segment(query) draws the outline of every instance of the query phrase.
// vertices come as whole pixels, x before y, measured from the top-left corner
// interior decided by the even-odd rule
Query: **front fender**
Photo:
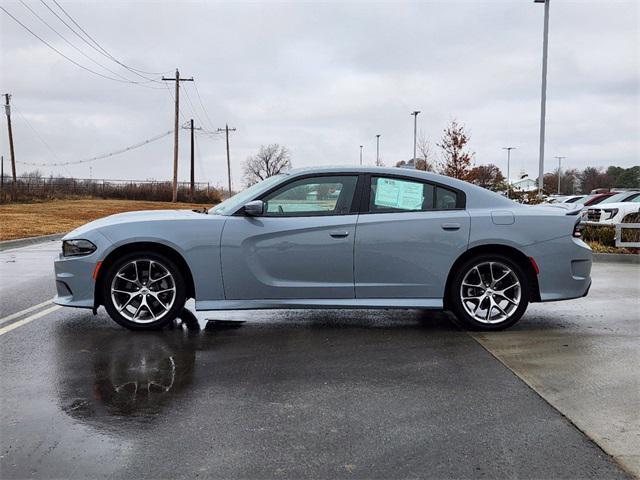
[[[194,284],[194,296],[197,301],[218,300],[224,299],[220,255],[220,245],[222,230],[226,217],[204,215],[198,218],[192,218],[109,225],[101,229],[101,233],[111,241],[111,245],[103,253],[103,259],[121,247],[135,243],[155,243],[172,249],[184,259],[190,271]]]

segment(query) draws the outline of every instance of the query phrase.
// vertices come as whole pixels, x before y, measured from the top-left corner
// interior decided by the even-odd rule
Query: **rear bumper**
[[[538,277],[541,302],[575,299],[586,296],[591,285],[591,279],[590,275],[592,262],[592,252],[589,246],[581,240],[570,236],[560,238],[531,245],[523,249],[526,255],[534,258],[540,270]]]

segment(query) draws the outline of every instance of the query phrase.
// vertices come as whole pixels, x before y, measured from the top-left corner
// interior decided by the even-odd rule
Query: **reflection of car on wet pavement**
[[[189,297],[194,297],[196,310],[230,310],[276,308],[410,308],[451,310],[470,327],[492,330],[508,327],[518,321],[530,302],[561,300],[585,296],[590,285],[591,251],[578,237],[579,207],[523,206],[494,193],[462,181],[425,172],[378,168],[327,168],[295,171],[272,177],[219,204],[208,212],[178,211],[135,212],[103,218],[76,229],[64,238],[62,255],[55,261],[57,296],[55,300],[59,305],[97,309],[102,304],[115,321],[131,329],[157,329],[171,322]]]
[[[58,364],[61,369],[60,401],[62,410],[69,415],[93,423],[105,416],[152,416],[161,413],[164,406],[190,385],[194,366],[196,347],[194,337],[178,332],[173,335],[152,334],[146,335],[123,335],[119,331],[99,332],[84,350],[76,353],[70,345],[65,345],[64,341],[72,341],[72,337],[58,336]]]

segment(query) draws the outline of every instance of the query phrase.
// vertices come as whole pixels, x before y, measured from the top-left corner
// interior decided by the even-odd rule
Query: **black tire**
[[[122,326],[131,330],[158,330],[173,322],[180,315],[186,300],[186,284],[183,273],[173,261],[162,254],[141,251],[126,254],[112,264],[105,273],[102,283],[102,297],[106,311],[113,320]],[[133,262],[154,262],[154,269],[158,269],[157,263],[170,274],[175,292],[175,296],[169,309],[164,309],[157,319],[135,321],[122,314],[120,309],[114,303],[111,290],[112,284],[117,273],[124,267]],[[149,298],[149,310],[157,312],[162,304],[155,298]],[[147,276],[150,291],[153,278]],[[137,299],[134,299],[131,306],[135,308]],[[116,301],[120,298],[116,293]],[[133,286],[134,282],[126,284]],[[128,314],[128,309],[123,311]],[[149,271],[153,268],[149,266]]]
[[[518,322],[526,310],[530,300],[530,284],[528,276],[522,266],[507,256],[499,254],[480,254],[464,262],[455,272],[450,289],[450,303],[452,312],[467,328],[474,330],[494,331],[506,329]],[[462,297],[463,280],[478,265],[485,276],[479,276],[481,285],[484,277],[489,277],[486,273],[486,264],[491,265],[492,261],[494,271],[501,266],[508,267],[519,282],[519,300],[517,306],[501,297],[496,296],[479,302],[488,312],[487,317],[497,310],[500,318],[500,311],[508,313],[507,317],[501,320],[498,317],[494,323],[479,320],[466,310],[476,305],[468,300],[466,309]],[[479,287],[478,292],[491,292],[499,291],[505,284],[500,282],[494,287]],[[494,298],[498,298],[502,305],[500,310],[493,306]],[[475,292],[469,288],[468,283],[465,287],[465,292]],[[504,281],[514,278],[510,275]],[[514,294],[514,290],[509,290],[510,294]]]

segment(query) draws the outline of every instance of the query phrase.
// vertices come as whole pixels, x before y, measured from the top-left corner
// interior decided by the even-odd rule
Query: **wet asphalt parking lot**
[[[115,324],[103,313],[57,308],[48,303],[14,317],[15,313],[47,301],[53,294],[51,258],[58,253],[58,242],[0,252],[0,386],[0,473],[2,478],[417,478],[627,478],[638,473],[640,448],[639,265],[594,264],[594,285],[588,298],[568,302],[533,305],[515,329],[493,334],[470,334],[457,327],[447,314],[406,310],[386,311],[314,310],[198,313],[199,331],[187,314],[184,319],[191,325],[149,334],[128,332]]]

